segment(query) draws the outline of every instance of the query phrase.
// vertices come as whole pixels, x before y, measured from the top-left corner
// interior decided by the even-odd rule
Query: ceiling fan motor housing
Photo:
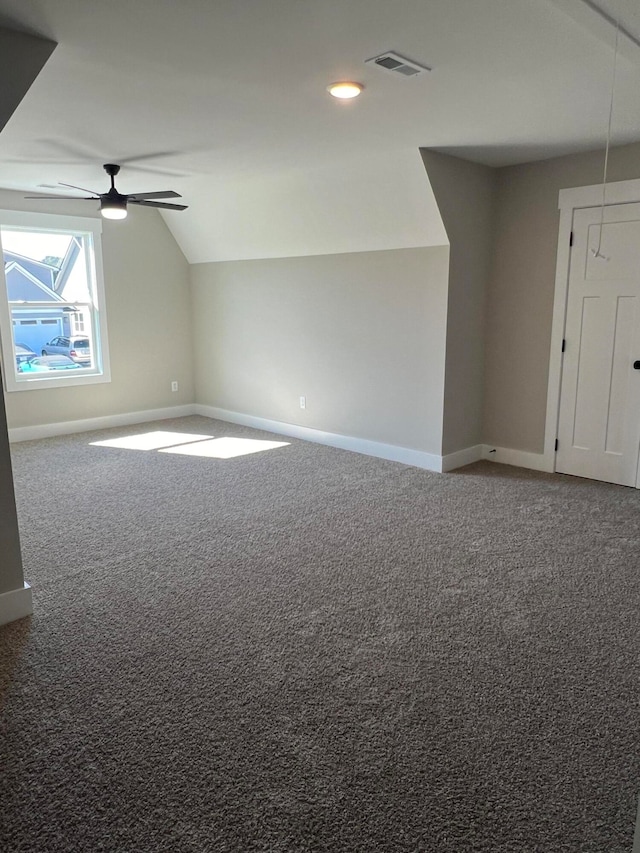
[[[120,200],[126,204],[127,200],[127,195],[121,194],[114,186],[106,193],[100,194],[100,198],[103,200],[113,200],[118,201]]]

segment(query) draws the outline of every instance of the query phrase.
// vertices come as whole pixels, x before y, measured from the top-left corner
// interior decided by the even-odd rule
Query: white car
[[[90,341],[86,335],[77,335],[72,337],[60,336],[56,337],[44,345],[41,352],[42,356],[55,355],[66,355],[76,363],[83,366],[89,366],[91,363]]]

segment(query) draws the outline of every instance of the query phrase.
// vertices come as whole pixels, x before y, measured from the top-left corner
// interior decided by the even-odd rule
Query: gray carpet
[[[159,429],[242,437],[278,437],[197,417],[14,445],[14,466],[27,579],[34,585],[36,615],[0,630],[0,688],[4,705],[0,762],[0,848],[7,853],[270,851],[497,853],[630,853],[639,787],[640,495],[631,489],[482,463],[445,476],[296,440],[276,450],[225,460],[91,446],[89,441]]]

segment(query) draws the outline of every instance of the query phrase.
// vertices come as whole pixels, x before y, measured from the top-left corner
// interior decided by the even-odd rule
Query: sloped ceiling
[[[173,188],[184,195],[189,211],[163,214],[190,262],[357,251],[443,243],[443,231],[417,149],[433,146],[490,165],[502,165],[603,146],[610,93],[613,28],[583,0],[325,0],[9,0],[0,0],[0,24],[23,28],[56,41],[60,45],[0,136],[0,187],[31,191],[60,181],[105,191],[104,162],[123,163],[118,187],[125,192]],[[617,80],[614,142],[640,140],[640,48],[627,38],[622,48]],[[429,75],[404,80],[363,61],[390,48],[434,69]],[[325,91],[330,81],[347,78],[364,83],[366,91],[353,103],[336,103]],[[620,0],[622,21],[631,30],[637,25],[635,0]]]

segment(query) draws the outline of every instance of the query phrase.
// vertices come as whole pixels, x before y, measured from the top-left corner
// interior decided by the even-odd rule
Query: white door
[[[634,368],[634,361],[640,367],[640,203],[606,207],[599,256],[595,255],[600,241],[600,207],[575,210],[568,291],[556,461],[556,471],[629,486],[636,486],[640,443],[640,369]]]

